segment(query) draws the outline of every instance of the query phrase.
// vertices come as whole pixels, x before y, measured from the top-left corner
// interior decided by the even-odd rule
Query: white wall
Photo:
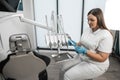
[[[9,50],[9,36],[13,34],[23,33],[27,33],[29,36],[32,44],[32,48],[35,48],[36,46],[35,39],[34,30],[34,26],[26,24],[22,22],[20,22],[19,18],[15,17],[16,18],[13,18],[9,20],[2,22],[4,21],[0,22],[0,33],[2,38],[3,44],[5,50]],[[33,16],[32,12],[33,13],[31,6],[32,6],[32,1],[34,0],[28,0],[30,1],[26,0],[23,0],[24,12],[23,10],[24,17],[31,19],[34,19],[30,16]],[[6,15],[11,15],[14,13],[0,12],[0,18]],[[16,14],[15,12],[14,14]]]

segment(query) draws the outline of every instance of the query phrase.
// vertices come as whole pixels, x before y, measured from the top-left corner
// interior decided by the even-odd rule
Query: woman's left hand
[[[87,54],[87,49],[85,47],[75,46],[75,51],[79,54]]]

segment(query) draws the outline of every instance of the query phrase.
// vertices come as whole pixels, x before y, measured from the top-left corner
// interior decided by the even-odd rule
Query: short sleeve
[[[111,53],[112,52],[113,42],[113,37],[109,31],[106,31],[104,34],[104,35],[102,39],[99,43],[98,49],[99,51],[107,53]]]

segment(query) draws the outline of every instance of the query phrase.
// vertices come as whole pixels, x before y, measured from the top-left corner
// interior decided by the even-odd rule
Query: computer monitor
[[[19,3],[20,0],[0,0],[0,11],[9,12],[16,12],[18,7]]]

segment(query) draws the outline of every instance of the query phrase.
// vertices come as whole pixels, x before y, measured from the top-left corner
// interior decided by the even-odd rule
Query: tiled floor
[[[110,66],[107,72],[103,75],[95,79],[92,80],[120,80],[120,63],[116,58],[112,57],[110,57]],[[50,57],[51,58],[51,62],[49,66],[47,67],[48,75],[48,80],[61,80],[59,76],[60,68],[60,64],[56,63],[55,62],[51,57],[51,54],[55,53],[50,51],[51,52],[41,51],[39,52]]]

